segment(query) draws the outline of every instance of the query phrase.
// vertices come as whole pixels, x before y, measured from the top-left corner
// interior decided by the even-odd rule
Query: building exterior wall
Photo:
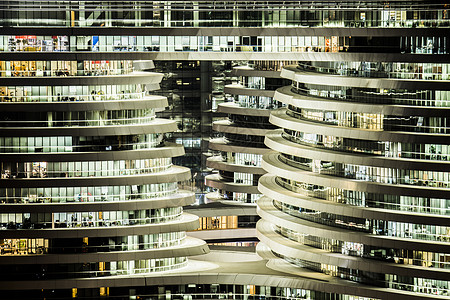
[[[125,1],[5,1],[0,4],[0,163],[1,239],[3,243],[0,264],[12,272],[3,275],[2,290],[26,290],[47,298],[57,283],[63,293],[98,296],[109,295],[109,287],[124,287],[124,295],[136,297],[135,288],[155,284],[165,285],[154,272],[187,266],[185,257],[208,251],[203,242],[184,236],[184,231],[198,228],[197,217],[182,212],[182,207],[195,201],[192,191],[177,190],[178,183],[191,188],[189,169],[173,166],[170,159],[183,155],[182,147],[166,142],[163,136],[177,130],[176,121],[156,117],[169,102],[157,93],[163,74],[151,73],[152,61],[200,61],[203,66],[222,61],[301,62],[282,69],[281,77],[292,82],[292,86],[278,89],[271,97],[287,106],[271,112],[270,122],[282,129],[270,132],[251,131],[275,151],[263,155],[258,188],[254,185],[237,193],[265,194],[258,202],[258,212],[262,218],[256,229],[261,240],[257,250],[271,268],[291,275],[281,280],[265,269],[256,275],[245,269],[215,269],[220,284],[234,284],[227,275],[245,273],[245,284],[262,279],[265,292],[244,292],[241,286],[231,292],[242,296],[285,293],[288,297],[410,299],[436,298],[448,295],[448,155],[447,128],[449,40],[448,6],[436,1],[347,1],[221,1]],[[198,285],[211,276],[206,273],[182,277]],[[242,153],[246,147],[238,146],[228,150],[218,143],[215,150]],[[214,125],[216,130],[235,135],[231,126]],[[276,290],[291,285],[309,292]],[[201,86],[200,99],[205,100],[205,86]],[[154,290],[141,290],[138,294],[155,294]],[[72,279],[90,277],[90,282]]]

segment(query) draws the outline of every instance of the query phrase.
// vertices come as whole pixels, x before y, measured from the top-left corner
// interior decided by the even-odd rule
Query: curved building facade
[[[220,154],[207,158],[207,166],[218,170],[219,174],[207,175],[206,180],[207,185],[217,189],[217,193],[208,194],[209,198],[219,199],[236,203],[255,203],[261,195],[257,188],[258,180],[265,172],[261,167],[262,155],[268,151],[264,143],[264,135],[275,127],[269,123],[270,110],[279,107],[278,103],[272,99],[276,88],[283,85],[280,76],[282,62],[255,62],[251,66],[245,65],[234,67],[233,74],[239,78],[239,83],[226,85],[224,91],[233,101],[218,104],[218,112],[227,114],[229,119],[213,122],[213,129],[224,136],[212,139],[209,144],[210,149]]]
[[[0,2],[0,148],[1,264],[0,299],[94,298],[141,299],[190,297],[196,298],[273,299],[439,299],[448,296],[448,219],[447,154],[448,52],[450,48],[448,5],[439,1],[95,1],[11,1]],[[279,153],[267,153],[260,164],[266,174],[259,179],[259,191],[266,195],[259,199],[259,254],[269,261],[243,259],[236,262],[238,254],[232,253],[228,261],[221,252],[202,268],[192,259],[186,269],[186,257],[207,251],[204,243],[184,236],[184,231],[198,228],[197,217],[183,213],[181,207],[194,201],[192,193],[179,190],[177,183],[189,179],[189,170],[171,165],[171,158],[183,154],[182,148],[164,141],[164,134],[177,130],[174,121],[158,119],[156,113],[166,106],[165,97],[153,96],[162,75],[146,72],[152,67],[148,60],[183,61],[302,61],[302,65],[285,68],[281,77],[292,81],[294,86],[280,89],[273,97],[288,106],[272,113],[271,122],[282,130],[266,133],[265,144]],[[192,75],[190,80],[178,80],[177,85],[209,88],[201,78]],[[240,129],[226,124],[216,124],[218,130],[235,134]],[[244,153],[249,143],[240,148],[215,150],[231,153]],[[246,128],[245,115],[229,111]],[[254,189],[235,192],[255,195],[259,192]],[[207,215],[206,224],[218,215]],[[262,135],[256,135],[263,150]]]
[[[205,242],[185,235],[185,231],[198,228],[198,216],[183,213],[183,207],[195,201],[193,192],[179,189],[179,183],[187,182],[191,179],[190,169],[173,165],[172,158],[184,154],[183,146],[166,142],[164,135],[177,129],[175,121],[157,118],[155,113],[167,107],[166,97],[151,95],[158,88],[163,75],[148,71],[154,67],[152,61],[133,61],[125,58],[113,60],[98,60],[98,55],[86,53],[84,60],[72,60],[72,52],[63,52],[53,59],[53,53],[46,53],[45,60],[36,53],[28,53],[28,61],[1,60],[0,137],[0,199],[1,203],[0,264],[2,268],[1,281],[13,290],[36,287],[46,289],[55,284],[63,286],[65,280],[110,277],[109,284],[121,280],[120,275],[150,274],[184,268],[187,264],[187,256],[202,254],[209,251]],[[22,40],[30,38],[13,36],[9,39]],[[104,294],[106,285],[96,287]],[[76,290],[77,284],[71,281],[70,285]]]
[[[287,106],[271,112],[270,121],[281,128],[266,134],[265,144],[274,151],[263,156],[262,166],[268,173],[259,180],[259,190],[265,195],[258,202],[258,212],[262,219],[257,226],[260,243],[259,254],[270,260],[269,265],[273,268],[299,274],[306,272],[317,279],[328,280],[330,285],[346,285],[350,281],[361,283],[355,292],[361,296],[387,298],[418,299],[449,296],[450,244],[449,156],[450,152],[447,124],[450,93],[448,43],[448,36],[425,35],[413,28],[398,32],[389,28],[368,29],[383,32],[387,41],[397,40],[399,44],[394,49],[356,31],[348,28],[355,57],[350,60],[333,60],[317,56],[314,60],[283,68],[281,76],[292,81],[292,85],[277,89],[274,98]],[[420,57],[409,55],[410,62],[398,56],[399,62],[388,54],[397,52],[401,54],[429,53],[428,62],[423,62]],[[383,60],[370,60],[370,51],[387,54]],[[422,44],[416,41],[429,41]]]

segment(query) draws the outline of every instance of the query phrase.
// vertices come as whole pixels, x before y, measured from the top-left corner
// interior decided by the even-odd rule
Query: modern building
[[[215,74],[213,63],[206,61],[178,61],[165,60],[155,62],[155,69],[159,72],[164,73],[160,93],[168,98],[169,107],[164,111],[159,113],[160,117],[173,119],[177,124],[177,130],[166,137],[169,141],[183,145],[186,153],[173,159],[175,164],[187,167],[191,170],[193,182],[192,187],[196,194],[196,202],[202,202],[204,198],[204,174],[206,167],[206,159],[202,154],[207,151],[208,141],[211,130],[211,104],[210,97],[212,86],[211,77]]]
[[[184,146],[166,141],[165,135],[177,130],[175,120],[157,118],[156,113],[168,106],[167,98],[151,94],[158,88],[164,74],[149,71],[155,67],[151,60],[132,60],[126,52],[112,53],[89,51],[84,52],[72,51],[70,43],[74,41],[85,43],[85,39],[71,35],[69,28],[61,35],[55,36],[55,28],[11,28],[3,31],[0,70],[0,163],[1,167],[0,190],[1,211],[0,254],[2,290],[8,289],[1,298],[49,298],[56,282],[59,290],[54,297],[83,297],[88,295],[79,288],[78,280],[89,279],[97,291],[91,295],[109,296],[109,288],[127,276],[165,272],[188,267],[187,256],[203,254],[209,251],[205,241],[186,236],[186,231],[198,229],[198,216],[183,213],[183,207],[195,202],[194,192],[180,189],[183,185],[190,188],[191,172],[189,168],[172,165],[172,158],[184,155]],[[91,46],[95,47],[98,36],[90,36]]]
[[[318,46],[311,45],[315,51],[325,52],[307,61],[283,68],[281,76],[292,81],[291,85],[276,90],[274,98],[287,106],[271,112],[270,121],[281,128],[266,135],[265,144],[274,151],[263,156],[262,166],[268,173],[259,180],[259,189],[265,196],[258,201],[258,212],[262,219],[257,225],[260,255],[268,259],[270,268],[326,280],[332,285],[359,283],[358,295],[387,299],[400,298],[408,299],[445,298],[450,296],[450,260],[449,139],[447,126],[450,101],[449,25],[445,8],[435,9],[427,3],[390,3],[386,12],[387,2],[382,5],[375,2],[370,10],[364,11],[348,2],[344,4],[361,18],[349,28],[322,28],[307,40],[316,40]],[[333,18],[339,20],[340,11],[338,6]],[[420,11],[422,5],[429,10],[430,15]],[[333,52],[346,50],[346,57]]]
[[[274,90],[265,90],[265,81],[278,76],[280,72],[257,70],[247,65],[234,67],[233,71],[240,81],[225,86],[224,92],[230,100],[219,104],[217,111],[228,115],[228,118],[213,122],[213,130],[217,132],[222,136],[210,140],[209,146],[214,154],[207,159],[207,166],[214,169],[218,172],[205,177],[206,184],[217,191],[207,194],[207,198],[214,201],[230,202],[234,204],[245,203],[255,203],[260,196],[257,186],[259,177],[266,172],[261,167],[261,158],[268,150],[264,143],[264,137],[267,131],[276,128],[268,122],[269,109],[276,107],[273,101]]]
[[[206,224],[206,228],[221,228],[220,236],[227,241],[232,238],[242,246],[242,238],[247,242],[256,239],[256,233],[246,227],[256,227],[256,222],[259,218],[256,213],[256,202],[261,196],[257,187],[260,176],[266,173],[261,167],[262,155],[270,151],[264,144],[264,137],[267,132],[277,127],[269,123],[270,109],[278,108],[278,104],[273,99],[275,89],[289,83],[280,77],[281,66],[290,62],[266,61],[257,61],[253,62],[243,62],[239,65],[235,66],[230,74],[228,82],[223,89],[224,101],[218,104],[217,112],[226,115],[224,119],[212,122],[212,127],[217,135],[209,141],[210,155],[207,159],[206,165],[214,170],[213,174],[205,176],[205,183],[214,190],[206,194],[206,202],[220,202],[215,205],[211,204],[202,206],[203,211],[211,213],[213,207],[216,215],[211,217],[218,222],[218,226]],[[210,243],[219,238],[202,233],[201,236]],[[229,218],[237,218],[233,230],[229,226]],[[223,225],[222,219],[226,220],[227,225]],[[236,215],[236,211],[245,213]],[[228,230],[226,235],[224,229]]]
[[[4,229],[0,231],[2,276],[0,299],[102,298],[129,299],[184,298],[281,299],[441,299],[448,296],[448,204],[446,108],[449,97],[448,66],[449,32],[448,5],[439,1],[149,1],[1,1],[0,5],[0,80],[1,152],[0,212]],[[181,143],[200,141],[201,147],[191,151],[194,160],[179,160],[203,172],[203,161],[193,153],[204,150],[204,136],[212,127],[203,113],[213,109],[224,99],[218,89],[220,65],[233,61],[263,62],[273,66],[282,61],[302,62],[283,69],[281,77],[294,83],[277,91],[273,98],[287,106],[271,113],[270,122],[281,128],[265,136],[265,145],[276,151],[263,156],[259,192],[266,195],[258,200],[258,211],[263,220],[258,225],[258,257],[251,253],[214,251],[187,261],[186,257],[207,252],[206,244],[183,233],[200,228],[197,217],[184,213],[181,207],[194,201],[191,185],[189,170],[172,165],[172,158],[182,156],[183,148],[167,141],[166,136]],[[222,213],[223,209],[209,205],[208,211],[195,212],[203,218],[201,228],[234,227],[247,210]],[[152,61],[165,73],[169,91],[182,97],[167,101],[157,89],[163,75],[150,72]],[[160,110],[177,102],[187,106],[166,114]],[[232,112],[236,121],[245,121],[246,115]],[[264,75],[243,75],[243,82],[250,77],[272,77]],[[169,78],[180,63],[183,70]],[[187,107],[192,98],[203,102]],[[209,86],[215,93],[207,96]],[[215,74],[211,82],[206,74]],[[173,119],[159,119],[160,114]]]

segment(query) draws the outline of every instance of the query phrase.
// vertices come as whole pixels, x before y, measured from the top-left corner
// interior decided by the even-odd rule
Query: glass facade
[[[361,34],[349,36],[350,44],[356,39],[361,47],[350,47],[346,50],[355,54],[354,58],[345,61],[320,58],[283,67],[280,75],[293,83],[277,90],[273,98],[287,105],[271,112],[270,121],[281,128],[266,134],[265,143],[276,152],[264,155],[261,165],[269,173],[261,177],[259,184],[260,190],[264,195],[257,203],[262,220],[257,224],[260,241],[269,247],[274,261],[284,261],[293,266],[367,285],[390,289],[393,295],[398,289],[412,297],[434,295],[449,296],[448,268],[450,245],[450,229],[446,221],[449,214],[447,199],[449,190],[447,160],[448,144],[444,137],[447,132],[448,60],[440,49],[433,44],[433,39],[420,33],[419,26],[408,21],[409,15],[420,15],[420,11],[401,12],[401,7],[385,21],[382,11],[380,23],[367,20],[368,14],[361,12],[361,22],[356,27],[374,28],[383,24],[386,34],[393,27],[412,27],[404,32],[416,37],[401,39],[402,54],[434,54],[430,61],[411,56],[409,61],[396,57],[388,57],[393,50],[389,36],[383,44],[380,38],[365,37]],[[423,28],[447,28],[448,24],[418,21]],[[367,54],[385,53],[385,60],[371,60]],[[376,1],[373,6],[384,10]],[[372,42],[364,46],[364,40]]]
[[[32,81],[41,76],[49,76],[50,83],[38,82],[30,86],[14,85],[17,93],[11,94],[11,88],[3,87],[5,95],[9,95],[9,101],[3,101],[0,122],[2,128],[0,169],[1,173],[0,193],[2,208],[0,225],[3,230],[0,242],[2,255],[15,256],[41,255],[42,259],[33,264],[24,262],[14,266],[4,262],[3,267],[13,269],[2,280],[43,280],[59,278],[78,278],[122,275],[165,271],[187,265],[186,255],[155,257],[151,249],[182,248],[186,241],[185,233],[170,224],[185,223],[186,228],[197,228],[196,222],[186,222],[182,207],[171,204],[170,199],[185,199],[180,202],[186,205],[194,200],[192,192],[178,190],[178,182],[189,181],[189,170],[174,166],[171,157],[183,154],[183,148],[165,141],[165,133],[176,129],[175,122],[156,118],[154,111],[168,105],[165,97],[151,95],[151,82],[159,83],[163,74],[147,72],[146,76],[134,67],[131,61],[95,63],[95,67],[104,70],[97,74],[92,74],[92,61],[64,62],[68,69],[54,69],[61,61],[29,61],[18,64],[20,71],[11,69],[17,63],[3,62],[2,76],[27,77]],[[96,76],[108,75],[111,82],[101,91],[92,93],[84,98],[83,91],[91,89],[90,82]],[[143,83],[132,83],[132,91],[122,91],[117,98],[117,91],[127,86],[114,84],[115,76],[130,76],[128,80],[132,82],[134,74]],[[147,253],[148,259],[116,259],[128,251]],[[51,263],[53,256],[75,254],[66,264]],[[81,264],[84,253],[97,253],[99,262],[91,259]],[[50,73],[38,75],[39,65],[49,67]],[[125,68],[117,72],[107,67],[113,63]],[[70,81],[74,78],[87,85],[70,86]],[[51,92],[63,92],[72,91],[74,98]],[[64,238],[51,236],[50,231],[58,231]],[[141,62],[148,68],[153,68],[153,62]],[[200,250],[204,242],[195,242]],[[100,236],[96,229],[106,229]],[[137,203],[142,203],[139,209],[133,208]],[[36,100],[42,105],[33,108]],[[15,102],[22,102],[20,106],[12,106]],[[112,260],[111,251],[118,257]],[[81,74],[77,67],[85,67]],[[103,102],[99,110],[96,102]],[[121,109],[110,109],[119,104]],[[99,207],[93,207],[94,203],[101,203]],[[26,68],[37,65],[32,71]],[[113,227],[122,233],[112,232]],[[77,238],[79,231],[84,238]],[[80,100],[84,107],[78,106]]]
[[[11,272],[1,275],[6,298],[95,298],[107,296],[129,299],[179,298],[282,299],[416,299],[448,296],[449,230],[447,219],[449,212],[447,119],[450,39],[448,4],[435,1],[160,1],[5,1],[0,4],[0,222],[0,265]],[[202,199],[205,189],[209,199],[256,207],[262,220],[257,223],[258,253],[273,270],[263,275],[238,266],[245,276],[284,274],[278,286],[229,283],[220,275],[216,276],[227,283],[202,284],[196,281],[169,286],[160,282],[155,272],[189,269],[188,256],[208,252],[206,244],[184,233],[199,228],[197,217],[184,213],[181,207]],[[210,214],[201,221],[201,229],[236,228],[236,214]],[[292,279],[296,287],[286,287],[286,278]],[[68,283],[61,289],[55,289],[61,279]],[[39,287],[23,283],[39,280]]]
[[[281,5],[275,2],[253,1],[223,2],[209,1],[189,2],[185,1],[173,2],[166,1],[154,2],[139,1],[135,2],[117,2],[91,1],[87,3],[80,1],[74,1],[69,4],[63,1],[38,1],[31,4],[25,4],[18,1],[13,1],[7,5],[2,5],[2,26],[40,26],[95,27],[99,26],[110,27],[124,26],[129,27],[281,27],[299,26],[316,27],[388,27],[399,28],[444,27],[449,26],[448,19],[448,12],[442,4],[433,2],[397,1],[391,1],[388,5],[383,1],[374,1],[367,4],[352,0],[348,1],[326,1],[318,3],[311,1],[286,1]],[[43,6],[44,10],[35,10]],[[10,8],[16,10],[6,10]]]
[[[197,202],[202,202],[204,197],[204,176],[206,168],[203,154],[207,149],[207,141],[211,131],[208,125],[211,121],[211,101],[210,97],[211,89],[211,77],[214,73],[214,69],[211,62],[207,61],[156,61],[155,66],[158,71],[164,73],[160,94],[168,98],[169,105],[169,109],[162,112],[158,113],[159,116],[172,119],[177,123],[177,130],[167,136],[168,141],[183,145],[185,149],[185,155],[174,158],[174,163],[180,165],[190,168],[193,176],[193,184],[192,188],[195,192]]]
[[[267,150],[263,143],[265,131],[275,128],[268,122],[268,110],[282,106],[272,98],[275,89],[282,86],[284,82],[277,71],[285,62],[273,62],[269,67],[266,62],[258,61],[252,61],[247,64],[234,67],[233,72],[238,78],[238,82],[226,85],[224,90],[227,101],[218,105],[218,112],[227,113],[228,119],[213,122],[213,130],[218,132],[219,138],[224,144],[222,151],[215,151],[217,140],[212,140],[210,148],[213,152],[212,157],[208,158],[207,165],[211,166],[218,170],[219,177],[212,175],[206,176],[206,183],[216,191],[209,198],[231,201],[238,203],[255,203],[261,195],[251,187],[256,187],[260,176],[265,173],[261,167],[262,154]],[[236,145],[241,150],[233,150]]]
[[[185,154],[183,147],[167,140],[177,128],[175,120],[164,119],[157,116],[168,104],[167,97],[158,95],[163,74],[150,71],[155,68],[152,60],[134,60],[126,55],[110,57],[106,54],[100,58],[92,52],[105,51],[97,45],[100,40],[115,46],[111,51],[123,51],[114,40],[90,34],[89,39],[92,48],[80,56],[75,53],[83,50],[85,38],[74,35],[36,35],[43,17],[32,14],[26,35],[6,35],[1,38],[2,49],[13,56],[0,58],[0,203],[0,263],[7,272],[2,275],[2,282],[18,283],[31,288],[25,282],[38,281],[43,285],[54,280],[107,277],[114,281],[121,275],[148,274],[183,268],[188,265],[187,256],[209,252],[205,242],[186,236],[185,231],[198,228],[198,217],[184,213],[182,206],[195,202],[194,193],[180,188],[190,185],[191,175],[189,169],[172,164],[172,158]],[[51,3],[41,3],[51,13],[46,20],[53,19]],[[15,55],[24,52],[27,56],[16,59]],[[1,10],[5,15],[5,6]]]
[[[160,297],[172,297],[176,299],[186,297],[194,299],[223,299],[224,297],[234,300],[254,300],[262,298],[270,300],[305,299],[325,299],[348,300],[377,300],[380,298],[361,297],[344,294],[329,293],[312,289],[308,289],[270,285],[238,284],[218,284],[192,283],[190,284],[179,284],[141,287],[136,288],[131,286],[117,287],[83,288],[76,288],[64,290],[61,289],[47,290],[37,292],[32,296],[39,297],[78,298],[93,299],[103,296],[107,296],[120,299],[132,297],[138,297],[144,299],[152,299]],[[6,296],[17,298],[22,298],[25,293],[19,291],[9,294]]]

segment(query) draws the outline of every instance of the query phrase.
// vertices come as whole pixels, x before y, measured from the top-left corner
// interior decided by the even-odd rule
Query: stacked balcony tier
[[[9,269],[1,277],[1,281],[11,281],[11,286],[18,288],[21,282],[55,280],[74,278],[109,277],[167,271],[184,267],[187,263],[187,256],[205,253],[209,250],[203,241],[186,236],[185,231],[198,228],[198,216],[183,213],[182,206],[194,203],[194,193],[179,189],[179,184],[190,180],[190,169],[172,165],[172,157],[184,155],[183,146],[165,142],[165,134],[177,130],[175,121],[157,118],[155,113],[167,107],[166,97],[151,95],[152,91],[158,88],[163,75],[147,71],[153,67],[152,61],[121,61],[114,65],[111,61],[57,62],[63,65],[73,66],[71,74],[60,70],[41,77],[30,71],[28,62],[9,62],[3,63],[0,111],[0,208],[0,263],[3,269]],[[117,74],[89,72],[80,75],[78,68],[92,64],[118,66]]]
[[[450,84],[447,78],[449,64],[434,63],[429,72],[419,69],[419,63],[403,63],[404,70],[395,70],[395,63],[311,62],[283,68],[280,76],[292,80],[292,85],[278,89],[273,97],[287,106],[271,112],[270,122],[281,128],[266,134],[265,144],[275,151],[263,155],[262,166],[268,173],[259,180],[259,189],[264,195],[258,202],[258,212],[262,219],[257,225],[259,238],[271,250],[260,248],[260,254],[274,261],[284,260],[286,270],[297,272],[302,268],[340,278],[365,284],[363,295],[375,295],[369,286],[387,288],[390,296],[425,297],[429,295],[448,295],[450,284],[450,172],[450,141],[448,137],[448,118],[450,103]],[[439,70],[441,77],[425,78],[433,69]],[[283,269],[280,264],[271,264],[274,268]]]
[[[264,143],[264,135],[275,127],[269,123],[269,117],[270,109],[278,107],[278,103],[273,100],[274,90],[282,85],[279,71],[262,69],[258,63],[253,67],[245,66],[234,67],[233,73],[240,78],[240,82],[226,85],[224,92],[235,101],[219,104],[217,111],[228,114],[228,119],[214,122],[212,129],[222,134],[221,138],[211,139],[209,148],[216,153],[207,160],[207,166],[216,169],[218,173],[206,177],[206,184],[217,189],[217,193],[209,193],[207,197],[222,201],[233,201],[233,203],[254,203],[261,195],[257,188],[258,178],[266,172],[261,168],[261,156],[268,151]]]

